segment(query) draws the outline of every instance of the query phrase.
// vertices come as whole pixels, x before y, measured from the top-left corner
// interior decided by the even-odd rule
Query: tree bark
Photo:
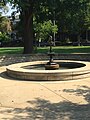
[[[29,54],[33,52],[33,6],[30,6],[30,7],[24,10],[23,13],[23,19],[24,27],[23,32],[24,30],[23,34],[24,44],[24,52],[22,53],[27,54]]]

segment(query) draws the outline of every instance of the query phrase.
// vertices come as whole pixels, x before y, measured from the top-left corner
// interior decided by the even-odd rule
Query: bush
[[[10,38],[9,34],[0,32],[0,41],[3,42],[11,40],[10,39]]]

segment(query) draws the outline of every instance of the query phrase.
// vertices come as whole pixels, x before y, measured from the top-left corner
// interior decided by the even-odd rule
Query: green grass
[[[0,48],[0,54],[22,54],[23,52],[23,48],[21,47],[6,47],[4,48]]]
[[[58,53],[90,53],[90,46],[59,46],[57,47],[52,47],[53,51],[53,52]],[[22,54],[23,52],[23,47],[8,47],[4,48],[0,48],[0,52],[1,56],[3,54]],[[37,51],[33,52],[36,53],[48,53],[49,51],[49,47],[39,47],[38,46]]]
[[[58,47],[52,47],[53,51],[53,52],[58,53],[90,53],[90,46],[60,46]],[[49,51],[49,47],[42,47],[37,49],[37,53],[47,53]]]

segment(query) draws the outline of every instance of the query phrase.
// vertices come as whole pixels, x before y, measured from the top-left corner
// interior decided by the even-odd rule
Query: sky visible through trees
[[[3,11],[2,15],[5,16],[11,16],[12,12],[16,11],[16,8],[12,9],[12,7],[9,3],[8,5],[7,3],[8,11],[9,12],[5,13]]]

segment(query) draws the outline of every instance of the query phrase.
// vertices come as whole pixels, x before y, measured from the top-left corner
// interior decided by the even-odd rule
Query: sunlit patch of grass
[[[23,50],[23,48],[21,47],[7,47],[5,48],[0,48],[0,54],[22,54]]]
[[[52,47],[53,52],[58,53],[90,53],[90,46],[60,46],[56,47]],[[49,47],[41,47],[37,49],[37,53],[47,53],[49,51]]]
[[[90,46],[57,46],[59,47],[55,46],[57,47],[52,47],[52,51],[56,53],[70,53],[68,54],[73,53],[90,53]],[[4,48],[0,48],[0,55],[5,54],[22,54],[23,52],[23,47],[6,47]],[[48,53],[50,48],[48,47],[38,47],[36,51],[32,52],[35,53]]]

